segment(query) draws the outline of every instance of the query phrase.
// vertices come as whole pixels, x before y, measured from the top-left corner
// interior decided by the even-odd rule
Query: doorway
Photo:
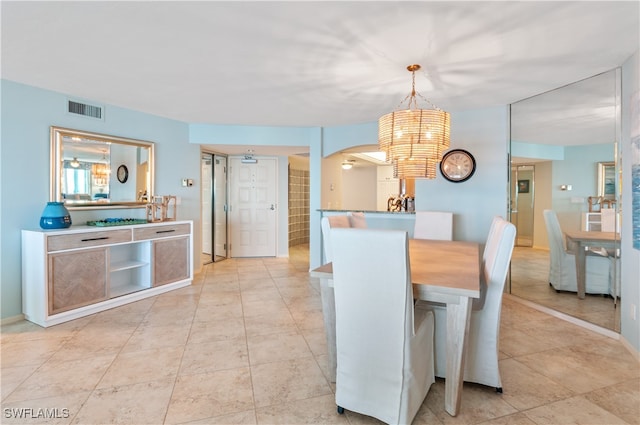
[[[510,220],[515,225],[517,233],[516,242],[515,246],[528,247],[533,247],[535,184],[535,165],[517,165],[511,167],[511,209]]]
[[[231,233],[231,257],[276,257],[277,216],[277,162],[275,158],[243,158],[230,158],[229,166],[229,186],[233,189],[230,194],[230,201],[229,218]]]
[[[202,233],[202,250],[203,264],[207,264],[228,258],[227,249],[228,245],[227,240],[227,156],[203,152],[201,156],[202,195],[201,199]]]

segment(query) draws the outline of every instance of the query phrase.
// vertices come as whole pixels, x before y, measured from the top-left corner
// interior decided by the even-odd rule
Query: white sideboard
[[[51,326],[162,293],[192,284],[193,275],[193,225],[191,221],[164,222],[111,227],[73,226],[69,229],[53,230],[22,230],[22,309],[26,319],[43,327]]]
[[[588,231],[600,231],[611,232],[615,230],[620,234],[620,227],[621,223],[620,218],[620,214],[615,212],[613,209],[604,209],[599,212],[587,212],[582,214],[581,226],[581,230]]]

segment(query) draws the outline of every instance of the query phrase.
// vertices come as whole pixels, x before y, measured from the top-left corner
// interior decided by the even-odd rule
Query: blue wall
[[[200,206],[199,189],[195,187],[181,188],[181,178],[199,178],[199,147],[188,143],[188,126],[184,123],[117,107],[106,105],[104,121],[66,113],[67,99],[66,95],[2,80],[1,85],[2,106],[1,113],[1,203],[0,238],[1,254],[0,273],[1,317],[6,318],[21,314],[21,229],[38,229],[40,215],[49,198],[50,171],[49,166],[50,138],[50,126],[58,126],[156,142],[156,175],[155,188],[156,194],[179,196],[178,219],[194,219],[194,228],[199,229]],[[79,223],[91,219],[110,217],[144,217],[144,209],[130,210],[72,211],[72,222]],[[199,236],[195,234],[194,246],[200,246]],[[201,260],[196,255],[193,262]]]

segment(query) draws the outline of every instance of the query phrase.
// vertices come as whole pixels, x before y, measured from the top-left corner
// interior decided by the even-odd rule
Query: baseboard
[[[535,249],[549,252],[550,250],[548,246],[535,246],[535,245],[531,247],[531,248]]]
[[[19,314],[19,315],[6,318],[0,320],[0,325],[6,325],[18,322],[24,320],[25,320],[25,318],[24,314]]]
[[[555,310],[521,298],[510,294],[503,294],[503,296],[509,298],[509,299],[560,319],[571,323],[599,334],[617,340],[622,340],[621,335],[618,333],[591,323],[560,312]]]

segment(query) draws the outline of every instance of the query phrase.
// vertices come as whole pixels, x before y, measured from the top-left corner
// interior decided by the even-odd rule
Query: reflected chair
[[[452,240],[452,227],[453,213],[449,212],[427,211],[415,211],[415,220],[413,236],[414,239],[448,240]]]
[[[433,314],[427,310],[414,307],[408,251],[408,236],[405,231],[369,229],[339,229],[331,229],[331,242],[333,249],[333,277],[335,284],[337,351],[337,375],[335,396],[339,414],[345,409],[374,417],[389,424],[410,424],[435,380],[433,366]]]
[[[577,292],[577,282],[575,253],[568,249],[556,213],[552,210],[544,210],[543,213],[549,242],[550,256],[549,284],[557,291],[564,291]],[[588,252],[586,258],[586,285],[585,292],[591,294],[610,294],[611,261],[607,256],[593,255],[593,252]]]
[[[484,250],[480,277],[481,297],[481,306],[474,303],[470,319],[464,370],[464,381],[495,387],[498,392],[502,392],[502,385],[498,362],[498,349],[502,298],[507,272],[514,246],[516,231],[515,226],[500,217],[495,217],[492,223]],[[432,310],[435,315],[435,375],[439,377],[445,377],[447,357],[446,352],[447,322],[446,307],[438,304],[419,301],[418,304]]]

